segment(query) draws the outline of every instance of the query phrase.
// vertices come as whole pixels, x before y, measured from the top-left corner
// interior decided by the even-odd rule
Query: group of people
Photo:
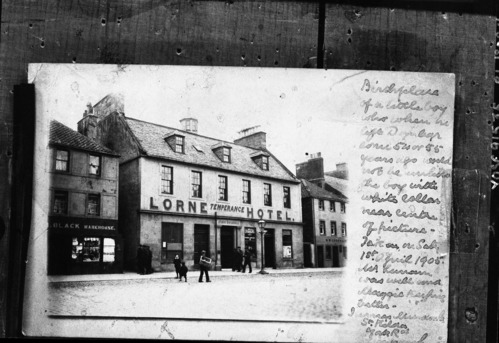
[[[187,281],[187,275],[188,269],[185,264],[185,262],[180,260],[179,255],[177,254],[174,259],[174,264],[176,272],[176,278],[178,278],[180,282],[181,280],[182,282],[182,278],[184,278],[186,283]]]
[[[253,252],[251,247],[246,247],[244,253],[239,246],[234,250],[233,254],[233,258],[232,271],[236,271],[245,273],[246,267],[247,265],[249,268],[249,273],[252,273],[252,270],[251,259],[253,255]]]
[[[199,282],[203,282],[203,276],[207,277],[206,278],[206,282],[211,282],[210,280],[208,271],[211,260],[206,257],[206,252],[204,249],[201,253],[199,267],[200,265],[200,271]],[[175,267],[176,273],[176,278],[179,278],[181,282],[183,277],[187,283],[187,275],[188,269],[183,260],[182,262],[179,256],[180,255],[176,255],[173,262]]]

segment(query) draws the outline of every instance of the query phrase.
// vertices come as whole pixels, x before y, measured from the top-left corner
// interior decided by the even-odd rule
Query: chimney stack
[[[323,159],[320,152],[311,155],[308,161],[296,164],[296,177],[299,179],[305,179],[321,187],[323,187],[325,179],[324,176],[324,164]]]
[[[262,150],[266,150],[266,133],[260,130],[259,131],[260,126],[255,126],[239,131],[240,137],[235,140],[234,139],[234,143],[240,145],[251,148]]]

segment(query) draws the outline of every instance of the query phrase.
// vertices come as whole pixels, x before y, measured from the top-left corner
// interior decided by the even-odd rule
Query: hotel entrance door
[[[264,251],[265,267],[271,268],[275,268],[276,267],[275,262],[275,244],[274,229],[265,229],[266,231],[264,235]]]
[[[220,232],[220,241],[221,247],[220,251],[221,255],[221,268],[232,268],[232,264],[234,247],[234,227],[228,226],[222,226]]]

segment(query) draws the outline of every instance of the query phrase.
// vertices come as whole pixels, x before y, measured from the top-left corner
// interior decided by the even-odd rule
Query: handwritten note
[[[451,191],[454,99],[454,75],[440,75],[405,73],[368,73],[356,78],[355,91],[358,96],[354,109],[359,128],[356,161],[357,170],[356,177],[350,197],[355,204],[357,216],[354,237],[349,240],[354,253],[350,277],[356,289],[348,295],[347,315],[355,324],[356,342],[446,342],[448,295],[448,239]]]

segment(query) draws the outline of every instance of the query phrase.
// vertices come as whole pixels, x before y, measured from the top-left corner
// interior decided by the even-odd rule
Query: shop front
[[[94,274],[111,273],[123,273],[122,244],[123,244],[121,236],[117,230],[117,220],[85,218],[57,217],[49,217],[48,244],[48,275]]]

